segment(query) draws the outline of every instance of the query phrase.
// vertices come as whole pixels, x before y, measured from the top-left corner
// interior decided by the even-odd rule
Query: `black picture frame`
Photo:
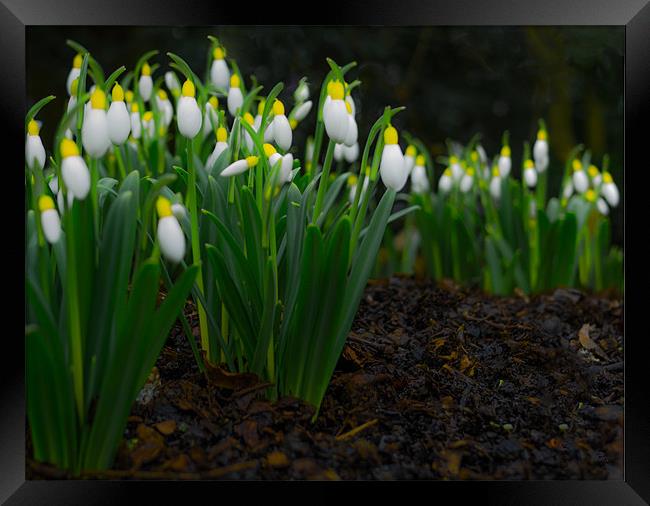
[[[286,4],[266,4],[281,24],[436,25],[625,25],[625,196],[624,200],[625,302],[625,409],[624,480],[618,481],[446,482],[375,483],[363,487],[394,495],[404,486],[426,487],[429,500],[461,503],[473,499],[483,504],[536,504],[634,505],[650,501],[650,396],[647,391],[648,335],[645,311],[647,296],[644,289],[650,278],[646,260],[650,257],[647,236],[648,155],[645,125],[650,117],[650,3],[646,0],[485,0],[479,3],[468,0],[419,2],[415,0],[323,4],[322,13],[316,11],[320,6],[304,2],[297,6]],[[32,25],[204,25],[235,23],[270,23],[266,10],[243,2],[201,2],[197,0],[102,1],[98,0],[0,0],[0,109],[2,116],[3,173],[12,189],[4,192],[2,222],[16,227],[4,235],[5,242],[24,233],[20,187],[24,162],[25,68],[25,27]],[[210,494],[213,500],[224,501],[223,490],[237,488],[238,498],[248,500],[250,492],[277,485],[272,483],[25,481],[24,328],[9,304],[23,304],[24,274],[13,266],[22,264],[20,247],[5,247],[6,270],[15,273],[15,286],[5,284],[4,347],[0,355],[0,397],[2,404],[0,419],[0,500],[9,504],[111,504],[136,502],[135,495],[145,495],[147,504],[196,500],[197,488]],[[320,490],[316,498],[332,502],[358,484],[341,483],[326,487],[322,484],[284,483],[312,501],[316,485]],[[6,197],[16,199],[10,206]]]

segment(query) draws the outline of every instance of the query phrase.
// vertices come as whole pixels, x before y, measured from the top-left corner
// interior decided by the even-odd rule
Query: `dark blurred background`
[[[235,58],[244,76],[255,75],[267,93],[276,82],[283,81],[286,87],[281,96],[291,108],[290,97],[300,77],[308,76],[313,97],[319,95],[317,87],[329,68],[324,58],[329,56],[342,65],[355,59],[359,66],[347,75],[363,82],[353,93],[358,106],[361,139],[386,105],[408,107],[396,117],[395,125],[423,139],[434,156],[446,152],[445,139],[467,142],[477,131],[482,133],[482,142],[490,158],[498,151],[503,130],[510,130],[514,173],[520,174],[523,141],[534,141],[538,117],[546,118],[551,148],[550,191],[557,195],[566,155],[575,144],[582,143],[592,151],[592,158],[599,167],[605,153],[610,154],[612,175],[623,193],[623,131],[624,27],[225,27],[189,28],[167,27],[27,27],[27,107],[46,95],[54,94],[58,98],[38,115],[44,123],[42,135],[49,151],[56,124],[67,101],[65,82],[75,52],[64,43],[70,38],[84,45],[103,66],[106,76],[122,64],[131,70],[142,53],[155,48],[161,53],[149,63],[161,63],[156,76],[168,69],[165,53],[170,50],[184,57],[201,78],[204,74],[209,35],[217,36],[228,51],[228,57]],[[614,242],[623,244],[623,211],[621,205],[612,211]],[[314,121],[313,112],[306,121],[308,126]]]

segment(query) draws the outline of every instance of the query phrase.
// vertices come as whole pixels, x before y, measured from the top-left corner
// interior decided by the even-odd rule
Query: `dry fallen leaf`
[[[168,420],[166,421],[160,422],[154,425],[157,430],[163,435],[167,436],[171,434],[175,431],[176,427],[176,421],[172,420]]]
[[[589,334],[591,330],[597,328],[589,324],[584,324],[580,329],[578,333],[579,339],[580,344],[586,349],[598,355],[606,360],[610,359],[602,349],[596,342],[592,340]]]

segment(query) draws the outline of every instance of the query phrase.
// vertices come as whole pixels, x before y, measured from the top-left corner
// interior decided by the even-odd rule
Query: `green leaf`
[[[55,96],[51,95],[40,100],[30,108],[26,116],[25,123],[25,133],[27,132],[27,128],[30,121],[35,118],[38,113],[43,107],[56,98]]]

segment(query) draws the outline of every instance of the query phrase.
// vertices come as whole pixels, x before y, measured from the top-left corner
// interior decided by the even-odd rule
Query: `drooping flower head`
[[[200,131],[202,123],[202,114],[195,97],[196,92],[194,83],[189,79],[184,82],[182,89],[182,95],[178,102],[177,113],[177,121],[179,130],[182,135],[187,138],[194,138]]]

